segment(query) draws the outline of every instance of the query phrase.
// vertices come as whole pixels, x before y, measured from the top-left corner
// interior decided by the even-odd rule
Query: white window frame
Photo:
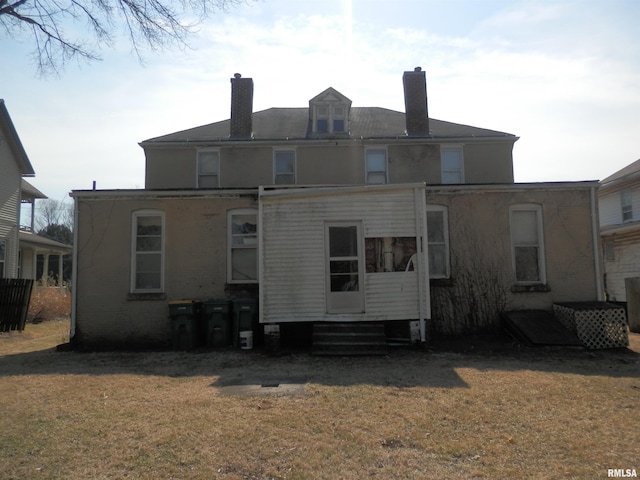
[[[438,212],[442,214],[443,218],[443,230],[444,241],[436,243],[439,245],[444,245],[445,251],[445,266],[446,270],[444,275],[440,274],[433,274],[429,271],[429,279],[437,279],[450,278],[451,273],[450,264],[450,246],[449,235],[448,212],[448,207],[441,205],[436,205],[432,204],[426,206],[427,217],[429,213]],[[429,242],[427,231],[427,253],[430,254],[429,250],[435,242]],[[431,268],[432,262],[430,260],[429,264],[430,270]]]
[[[273,185],[289,185],[297,183],[297,154],[296,149],[290,148],[274,148],[273,155]],[[277,170],[278,153],[293,153],[293,173],[278,173]],[[292,177],[292,182],[278,182],[278,177],[280,176]]]
[[[131,248],[131,266],[130,293],[160,293],[164,292],[165,249],[166,225],[164,212],[160,210],[137,210],[132,213]],[[138,254],[137,247],[138,231],[137,233],[138,219],[142,217],[160,217],[161,225],[161,245],[160,250],[144,252],[150,254],[160,254],[160,284],[159,288],[137,288],[136,283],[138,268],[137,264]]]
[[[546,284],[546,258],[544,241],[543,218],[542,206],[538,204],[517,204],[510,207],[509,211],[511,239],[512,260],[513,270],[513,275],[515,283],[519,285],[542,285]],[[531,212],[535,213],[536,219],[536,227],[537,243],[525,243],[516,245],[514,239],[514,221],[513,217],[515,212]],[[518,276],[516,260],[516,251],[518,247],[537,247],[538,259],[538,280],[518,280]]]
[[[621,210],[621,217],[623,223],[633,221],[633,197],[631,189],[625,189],[620,192]]]
[[[387,147],[382,146],[380,147],[369,147],[365,148],[365,159],[364,157],[365,166],[365,184],[389,184],[389,172],[388,151]],[[385,168],[384,172],[379,170],[369,170],[369,152],[383,152],[385,157]],[[369,181],[369,175],[372,174],[379,175],[383,173],[385,177],[384,183],[372,182]]]
[[[258,209],[248,208],[250,209],[236,209],[227,211],[227,283],[232,284],[255,284],[259,283],[259,277],[258,240],[259,231],[258,230]],[[233,258],[234,252],[241,249],[254,249],[256,253],[256,279],[249,278],[245,279],[234,279],[233,264]],[[233,234],[233,217],[238,216],[246,216],[251,215],[255,216],[255,220],[256,230],[255,234]],[[244,237],[242,246],[238,244],[234,245],[234,235],[237,237]]]
[[[220,179],[220,170],[221,160],[220,149],[202,149],[197,151],[196,160],[196,184],[197,188],[205,188],[203,189],[212,188],[219,188],[221,184]],[[200,154],[210,154],[212,153],[217,154],[217,173],[201,173],[200,168]],[[214,175],[217,179],[217,187],[206,186],[202,186],[201,178],[204,177],[214,177]]]
[[[465,182],[464,165],[464,149],[462,145],[446,145],[441,147],[440,151],[441,167],[441,184],[462,184]],[[445,169],[445,161],[444,157],[446,152],[458,152],[458,155],[460,163],[458,168],[452,169]],[[459,181],[453,182],[446,180],[447,173],[449,175],[456,174]]]
[[[313,106],[313,132],[321,135],[325,134],[344,133],[348,133],[348,105],[342,103],[332,102],[327,102],[325,103],[318,103]],[[327,120],[327,131],[320,131],[318,128],[318,120]],[[334,130],[334,120],[343,120],[343,130]],[[340,115],[336,110],[338,108],[344,109]],[[319,109],[326,109],[326,113],[321,113]]]

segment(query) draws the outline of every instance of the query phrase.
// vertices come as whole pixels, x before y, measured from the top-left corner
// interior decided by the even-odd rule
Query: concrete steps
[[[387,344],[384,324],[380,323],[318,323],[313,325],[312,344],[312,351],[313,355],[336,356],[354,356],[385,355],[387,351]]]

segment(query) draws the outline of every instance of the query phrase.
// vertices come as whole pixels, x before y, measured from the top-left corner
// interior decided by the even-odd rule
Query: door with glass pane
[[[362,227],[359,223],[334,222],[325,224],[326,260],[326,304],[328,313],[360,313],[364,311]]]

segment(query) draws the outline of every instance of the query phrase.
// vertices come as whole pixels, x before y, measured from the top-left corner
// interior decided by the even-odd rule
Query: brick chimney
[[[230,137],[240,139],[250,139],[252,136],[252,113],[253,91],[253,80],[250,78],[241,78],[241,74],[237,73],[230,79],[231,83],[231,106],[230,129]]]
[[[427,103],[426,80],[425,72],[422,71],[421,67],[417,67],[412,71],[405,71],[403,75],[404,94],[405,98],[406,131],[408,136],[429,136],[429,124]]]

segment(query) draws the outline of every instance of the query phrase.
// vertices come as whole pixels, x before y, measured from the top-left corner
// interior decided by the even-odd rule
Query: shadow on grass
[[[426,350],[403,348],[392,350],[384,357],[319,357],[311,355],[309,351],[283,352],[275,357],[260,349],[249,351],[233,350],[183,352],[160,352],[156,351],[83,353],[75,352],[59,352],[54,348],[26,353],[0,356],[0,376],[45,375],[146,375],[176,377],[214,377],[212,387],[236,385],[288,383],[292,379],[302,379],[306,382],[334,386],[366,385],[405,388],[421,387],[442,388],[470,388],[458,372],[470,368],[485,371],[534,371],[593,376],[640,378],[640,353],[631,349],[591,350],[563,347],[527,347],[507,338],[503,343],[477,337],[470,337],[457,343],[437,342]]]

